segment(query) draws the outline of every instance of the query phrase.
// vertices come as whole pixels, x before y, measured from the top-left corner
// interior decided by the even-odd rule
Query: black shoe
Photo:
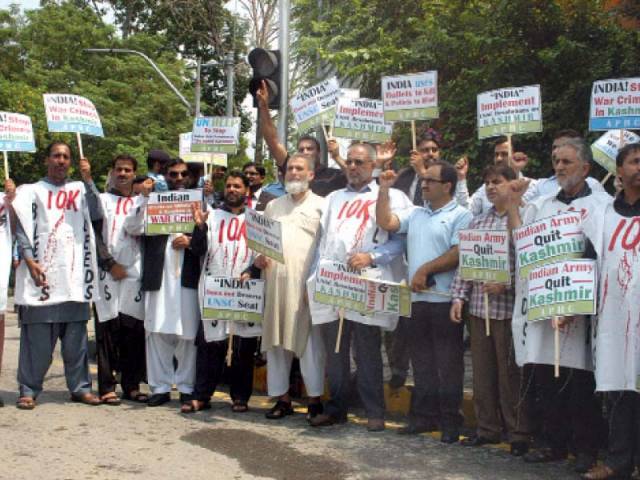
[[[415,435],[423,433],[428,433],[432,432],[437,431],[437,427],[433,425],[425,424],[409,423],[408,425],[398,430],[396,434],[403,435]]]
[[[576,473],[587,473],[592,467],[596,465],[596,460],[597,460],[596,456],[590,454],[584,453],[578,453],[574,464],[574,468],[573,468]]]
[[[512,456],[519,457],[524,455],[528,452],[529,448],[529,446],[528,442],[520,441],[516,442],[512,442],[510,445],[510,453]]]
[[[4,400],[3,402],[2,398],[0,398],[0,408],[3,407],[4,407]]]
[[[394,374],[393,374],[388,383],[389,387],[394,390],[404,386],[405,385],[406,377],[400,375]]]
[[[455,443],[459,441],[459,432],[456,428],[455,430],[451,429],[453,430],[444,430],[441,437],[441,441],[442,443],[451,444]]]
[[[560,450],[549,448],[543,448],[529,452],[523,456],[523,460],[527,463],[543,463],[559,461],[566,459],[568,454],[566,450]]]
[[[286,402],[279,399],[276,403],[265,415],[266,419],[273,419],[278,420],[283,418],[294,413],[291,402]]]
[[[324,412],[323,405],[320,401],[316,403],[309,403],[307,409],[307,413],[306,420],[309,421]]]
[[[466,438],[460,441],[461,446],[476,447],[482,446],[488,444],[497,444],[501,442],[499,440],[495,440],[480,436],[475,436]]]
[[[166,403],[170,402],[171,398],[170,397],[170,393],[163,393],[161,394],[155,394],[151,395],[147,403],[147,406],[151,407],[155,407],[160,406]]]

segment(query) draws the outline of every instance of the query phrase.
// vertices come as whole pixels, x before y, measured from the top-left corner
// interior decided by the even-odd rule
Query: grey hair
[[[289,161],[290,161],[297,158],[301,158],[305,160],[309,169],[312,171],[316,170],[315,169],[315,157],[311,155],[304,154],[295,152],[297,153],[290,154]]]
[[[371,161],[375,162],[377,158],[377,154],[376,149],[372,144],[365,142],[358,142],[356,143],[352,143],[348,148],[348,152],[350,152],[352,148],[357,147],[362,147],[366,150],[369,157]]]
[[[584,139],[580,138],[566,138],[557,148],[565,147],[569,147],[575,150],[578,158],[583,162],[589,164],[593,163],[593,155],[591,149]]]

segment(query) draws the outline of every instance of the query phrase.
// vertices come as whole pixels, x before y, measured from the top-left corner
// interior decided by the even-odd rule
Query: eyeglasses
[[[428,178],[423,178],[422,180],[423,184],[430,185],[428,184],[437,183],[443,184],[441,183],[447,183],[447,182],[440,179]]]
[[[188,176],[188,172],[186,171],[172,171],[168,172],[168,177],[173,178],[181,177],[183,178]]]
[[[347,166],[352,166],[350,165],[354,164],[358,167],[364,166],[363,165],[367,162],[364,160],[360,159],[350,160],[352,159],[348,159],[344,161]]]

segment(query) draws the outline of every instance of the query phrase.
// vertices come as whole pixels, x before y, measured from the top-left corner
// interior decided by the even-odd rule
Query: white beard
[[[309,188],[309,183],[308,179],[303,181],[295,181],[285,182],[285,189],[287,193],[292,194],[298,194],[306,192]]]

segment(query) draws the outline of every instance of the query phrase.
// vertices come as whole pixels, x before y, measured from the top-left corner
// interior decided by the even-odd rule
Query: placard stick
[[[9,170],[8,157],[8,153],[7,151],[3,151],[4,165],[5,179],[8,180],[9,178]]]
[[[560,373],[560,330],[559,323],[560,317],[555,316],[557,317],[553,317],[554,327],[554,377],[559,379]]]
[[[228,349],[227,347],[226,360],[226,364],[229,368],[231,366],[233,353],[233,341],[234,335],[235,325],[232,321],[229,328]]]
[[[84,158],[83,146],[82,143],[81,134],[78,132],[76,132],[76,137],[79,151],[80,157],[80,158]]]
[[[338,312],[339,314],[339,320],[338,331],[336,340],[335,353],[339,353],[340,351],[340,346],[343,328],[344,320],[344,308],[339,308]]]
[[[490,325],[489,308],[489,304],[488,293],[485,291],[483,294],[484,303],[485,319],[485,324],[486,336],[490,336]]]
[[[411,124],[412,142],[412,146],[414,151],[418,150],[417,149],[416,136],[416,131],[415,120],[411,120]]]
[[[327,140],[331,137],[330,136],[324,123],[321,124],[323,132],[325,137],[325,141],[329,141]]]
[[[609,171],[606,176],[601,180],[601,184],[604,185],[612,175],[611,171],[610,173]]]
[[[507,136],[508,150],[508,167],[512,167],[513,150],[512,139],[512,134],[508,133],[510,134],[505,135]]]

